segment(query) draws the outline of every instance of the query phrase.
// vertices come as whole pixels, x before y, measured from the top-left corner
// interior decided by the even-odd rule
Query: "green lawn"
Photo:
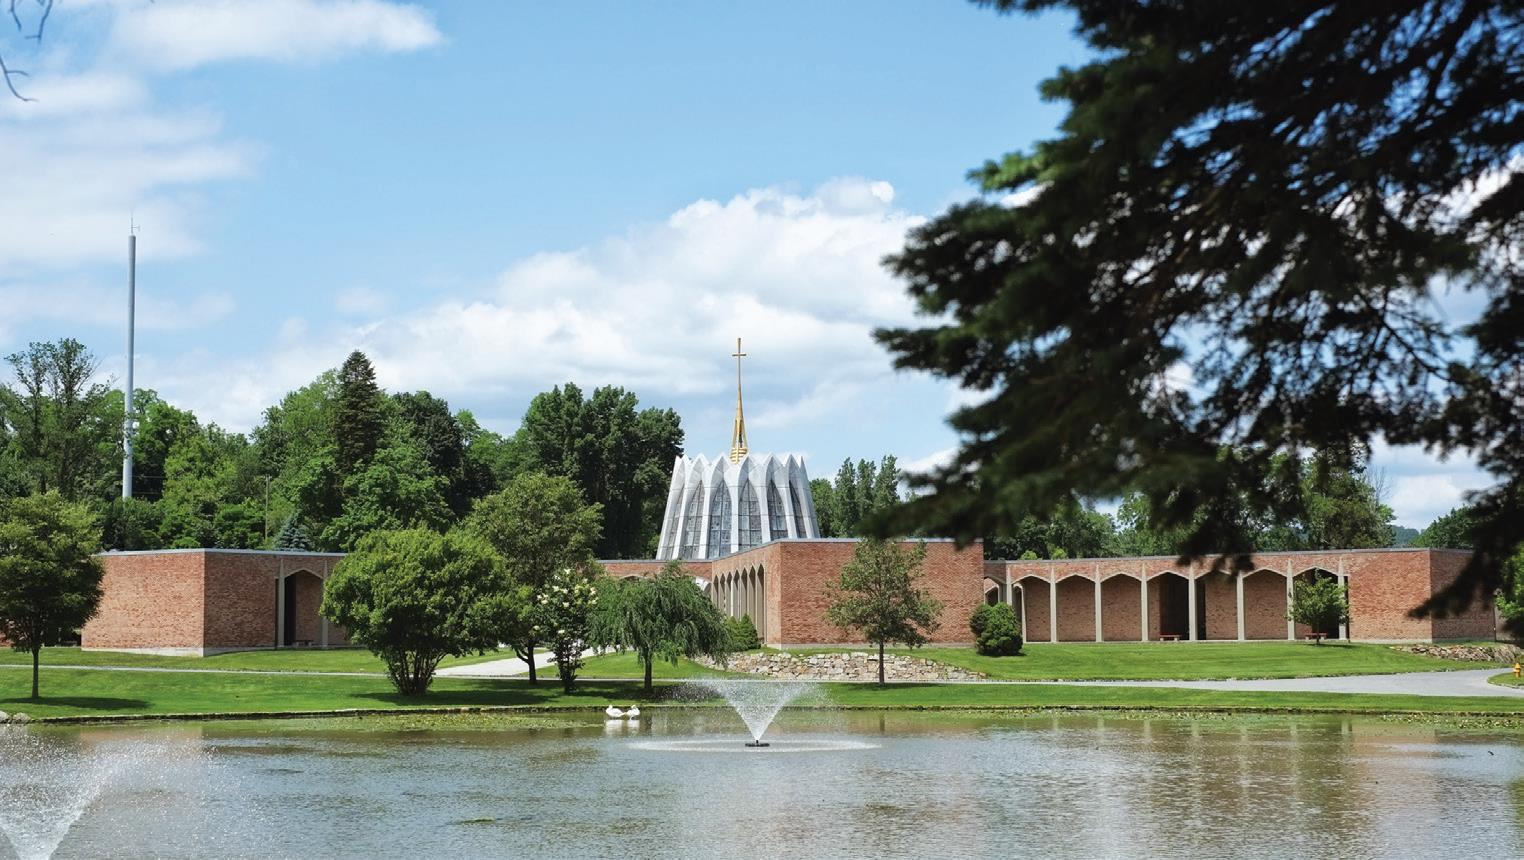
[[[1326,643],[1318,646],[1297,642],[1186,642],[1170,643],[1028,643],[1022,655],[1010,657],[985,657],[968,648],[894,649],[894,653],[910,654],[976,671],[1000,680],[1188,680],[1310,677],[1481,668],[1484,664],[1443,660],[1400,651],[1378,644]]]
[[[384,664],[367,650],[360,648],[326,650],[278,649],[233,652],[204,657],[188,656],[170,656],[108,651],[84,651],[77,647],[43,648],[41,659],[42,666],[108,666],[205,669],[232,671],[350,672],[385,673]],[[441,665],[462,665],[515,656],[509,651],[445,659]],[[30,653],[0,648],[0,664],[30,665]]]
[[[574,695],[564,696],[552,678],[533,686],[522,680],[437,679],[430,693],[416,700],[398,696],[384,678],[303,674],[113,672],[56,668],[42,672],[42,701],[28,701],[29,672],[0,672],[0,709],[38,716],[98,716],[122,714],[219,713],[237,714],[354,709],[490,707],[602,709],[605,705],[667,699],[673,685],[662,681],[653,697],[645,697],[636,681],[582,682]],[[883,688],[861,684],[823,684],[828,703],[849,707],[903,709],[1060,708],[1316,710],[1385,713],[1480,713],[1524,717],[1524,702],[1510,698],[1454,698],[1304,693],[1253,693],[1147,688],[969,684],[898,684]],[[700,703],[689,693],[679,701],[684,707]]]
[[[644,679],[644,667],[632,652],[612,653],[587,658],[579,673],[581,677],[612,679]],[[685,659],[680,659],[675,665],[658,659],[653,665],[653,678],[660,680],[683,679],[732,675],[736,674],[710,668]],[[543,670],[550,675],[555,675],[554,666]]]

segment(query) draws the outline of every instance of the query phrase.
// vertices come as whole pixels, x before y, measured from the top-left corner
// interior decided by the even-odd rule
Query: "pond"
[[[385,718],[10,729],[0,738],[0,856],[54,857],[374,856],[825,857],[1042,856],[1051,857],[1463,857],[1524,855],[1524,734],[1461,731],[1361,718],[1176,717],[785,711],[769,732],[767,750],[744,750],[745,729],[729,710],[649,711],[634,723],[587,716]]]

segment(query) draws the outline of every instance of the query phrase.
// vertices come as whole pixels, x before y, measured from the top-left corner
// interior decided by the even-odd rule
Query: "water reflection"
[[[34,727],[28,737],[53,747],[59,762],[127,742],[165,750],[128,777],[107,785],[63,839],[57,856],[580,856],[747,857],[808,856],[1288,857],[1293,856],[1423,857],[1518,856],[1524,846],[1524,748],[1521,737],[1458,733],[1368,719],[1164,718],[785,711],[768,735],[783,748],[814,745],[828,748],[800,755],[723,753],[746,736],[732,713],[713,709],[656,713],[610,728],[600,718],[414,718],[61,729]]]

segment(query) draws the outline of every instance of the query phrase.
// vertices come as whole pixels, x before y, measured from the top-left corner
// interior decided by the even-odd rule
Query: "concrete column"
[[[1235,573],[1236,599],[1236,617],[1237,637],[1238,641],[1245,641],[1246,637],[1245,608],[1245,576],[1242,571]]]
[[[1294,592],[1294,574],[1291,563],[1288,561],[1286,567],[1286,602],[1287,618],[1286,625],[1288,641],[1295,641],[1295,622],[1291,619],[1290,614]]]
[[[320,646],[325,649],[329,647],[328,634],[328,620],[324,617],[320,615]],[[330,568],[329,563],[325,560],[324,567],[324,574],[321,582],[323,591],[326,591],[326,581],[330,573]],[[322,596],[320,591],[320,601]]]
[[[283,647],[283,643],[285,627],[285,594],[288,586],[283,570],[277,580],[276,603],[276,625],[275,648]]]
[[[1094,570],[1094,638],[1096,642],[1103,642],[1102,589],[1101,577],[1098,563]]]
[[[1145,571],[1140,581],[1140,613],[1141,619],[1140,642],[1149,642],[1149,615],[1148,592],[1148,583]]]
[[[1188,641],[1198,641],[1198,632],[1197,615],[1198,617],[1196,580],[1194,570],[1189,570],[1187,579],[1188,591]]]
[[[1050,633],[1050,643],[1058,643],[1057,628],[1057,611],[1056,580],[1054,571],[1050,567],[1049,578],[1049,611]]]
[[[1338,563],[1338,580],[1341,590],[1347,602],[1349,598],[1348,587],[1348,577],[1344,570],[1344,561],[1341,556]],[[1348,641],[1349,637],[1348,626],[1346,622],[1339,625],[1339,635],[1341,640]]]

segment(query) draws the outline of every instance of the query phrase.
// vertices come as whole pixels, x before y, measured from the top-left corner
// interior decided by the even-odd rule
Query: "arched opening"
[[[1036,576],[1024,576],[1016,578],[1015,583],[1019,588],[1019,595],[1022,602],[1018,610],[1023,619],[1023,636],[1026,641],[1050,641],[1052,637],[1049,614],[1049,583],[1047,579]]]
[[[1287,609],[1286,578],[1283,574],[1267,569],[1259,569],[1245,576],[1243,585],[1244,593],[1244,630],[1246,639],[1273,640],[1285,639],[1287,630]]]
[[[1002,587],[1001,583],[987,577],[983,580],[984,592],[984,602],[988,605],[995,605],[1002,602]]]
[[[1101,600],[1102,636],[1105,641],[1140,641],[1142,636],[1142,596],[1139,578],[1126,572],[1109,576],[1102,581]]]
[[[766,640],[766,629],[768,609],[765,568],[760,565],[756,571],[756,584],[758,597],[757,602],[757,612],[753,619],[759,638],[764,644]]]
[[[1073,575],[1057,581],[1057,616],[1058,639],[1062,641],[1095,641],[1095,610],[1094,581],[1088,577]]]
[[[1338,574],[1322,568],[1312,567],[1297,573],[1293,582],[1293,588],[1303,584],[1309,584],[1318,580],[1331,579],[1338,580]],[[1298,623],[1295,627],[1295,636],[1299,639],[1305,638],[1315,632],[1321,632],[1327,640],[1339,639],[1343,633],[1338,625],[1332,625],[1331,629],[1315,631],[1307,625]]]
[[[317,574],[303,569],[285,575],[281,594],[282,603],[280,641],[281,647],[308,647],[322,643],[322,620],[319,614],[323,589],[323,581]]]
[[[1165,571],[1149,578],[1149,595],[1150,639],[1174,639],[1185,640],[1190,638],[1189,619],[1189,580],[1181,574],[1171,571]]]

